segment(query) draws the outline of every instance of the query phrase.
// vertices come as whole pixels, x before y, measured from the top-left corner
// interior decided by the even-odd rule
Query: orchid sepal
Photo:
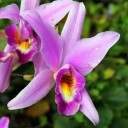
[[[17,23],[21,22],[20,21],[19,9],[18,6],[15,4],[11,4],[5,7],[0,9],[0,19],[9,19],[13,21],[13,22],[17,24]]]

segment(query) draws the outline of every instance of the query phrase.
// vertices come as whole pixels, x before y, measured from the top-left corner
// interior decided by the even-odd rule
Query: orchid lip
[[[57,84],[56,91],[57,94],[61,94],[62,98],[63,96],[64,101],[68,103],[74,100],[75,97],[80,90],[84,87],[85,81],[83,77],[77,72],[75,70],[71,65],[67,64],[65,65],[56,73],[54,75]]]
[[[12,47],[13,47],[19,58],[19,62],[21,63],[25,63],[29,61],[29,60],[36,52],[36,48],[37,42],[35,38],[34,39],[33,30],[32,32],[28,26],[22,26],[21,31],[22,32],[19,32],[16,25],[14,24],[10,25],[10,26],[6,28],[5,32],[8,37],[8,44]]]
[[[82,96],[81,98],[81,93],[80,93],[82,89],[83,89],[85,84],[85,80],[83,76],[76,71],[72,65],[67,64],[63,66],[57,71],[56,80],[55,79],[56,83],[56,102],[58,106],[58,110],[60,114],[72,115],[76,113],[79,109],[81,100]]]
[[[67,102],[68,102],[72,101],[74,96],[75,90],[74,91],[75,87],[76,81],[74,77],[70,74],[64,74],[61,79],[60,84],[60,92],[61,92],[63,96],[66,101]]]
[[[28,41],[25,41],[19,43],[17,47],[17,49],[18,49],[25,53],[29,51],[31,49],[32,45],[31,41],[29,41],[30,40],[32,39],[29,39]]]

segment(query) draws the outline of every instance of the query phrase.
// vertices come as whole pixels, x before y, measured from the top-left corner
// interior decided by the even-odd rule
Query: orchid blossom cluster
[[[86,81],[84,77],[94,69],[102,60],[106,54],[109,49],[118,41],[120,35],[118,33],[111,31],[102,32],[91,38],[80,39],[81,35],[86,12],[84,4],[70,0],[60,0],[52,2],[47,4],[39,5],[39,0],[22,0],[21,5],[20,12],[16,4],[7,5],[7,7],[0,9],[0,19],[6,18],[12,20],[13,24],[6,28],[5,32],[7,36],[7,45],[4,52],[0,52],[0,60],[2,63],[0,66],[0,91],[3,92],[8,88],[10,75],[14,65],[17,63],[25,63],[32,59],[35,67],[35,76],[27,86],[13,99],[8,103],[8,107],[10,110],[15,109],[19,109],[24,108],[30,106],[34,104],[46,96],[55,84],[55,94],[56,92],[55,101],[58,108],[58,112],[68,116],[73,115],[79,110],[92,121],[94,125],[98,124],[99,120],[98,113],[85,87]],[[67,13],[67,19],[65,23],[62,31],[60,36],[54,28],[54,27]]]

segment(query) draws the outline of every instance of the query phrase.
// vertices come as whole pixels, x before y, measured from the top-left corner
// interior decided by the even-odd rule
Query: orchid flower
[[[7,7],[0,9],[0,19],[9,19],[13,21],[14,23],[6,28],[5,31],[6,36],[7,34],[7,43],[8,43],[4,51],[5,52],[0,52],[0,62],[4,62],[0,65],[0,92],[4,92],[8,86],[9,84],[9,80],[11,72],[13,67],[17,62],[24,63],[28,62],[37,52],[40,49],[38,49],[40,46],[40,41],[29,24],[22,18],[21,19],[20,13],[21,13],[27,10],[33,10],[37,12],[43,20],[53,27],[68,13],[73,3],[72,0],[63,0],[55,1],[51,3],[45,4],[39,6],[39,4],[40,0],[22,0],[21,2],[21,6],[20,11],[17,5],[15,4],[8,5]],[[19,28],[17,28],[16,24],[19,24]],[[36,57],[38,55],[37,53]]]
[[[116,43],[119,38],[119,34],[115,32],[111,31],[102,32],[92,38],[80,39],[84,20],[85,16],[85,8],[83,3],[78,3],[76,2],[69,13],[67,20],[62,31],[61,35],[60,37],[52,27],[45,23],[37,13],[32,11],[27,11],[21,14],[24,19],[29,23],[41,39],[42,43],[42,48],[41,53],[39,58],[43,60],[38,61],[36,65],[39,72],[27,86],[13,99],[8,103],[8,108],[11,110],[24,108],[33,105],[47,95],[56,82],[56,86],[55,90],[56,94],[55,101],[57,104],[59,114],[60,113],[68,116],[73,115],[79,110],[84,114],[92,121],[94,125],[98,124],[99,120],[98,112],[95,108],[91,99],[85,88],[86,81],[84,76],[91,72],[101,61],[104,57],[109,49]],[[41,70],[40,65],[44,68]]]
[[[3,117],[1,118],[0,119],[0,128],[8,128],[9,126],[9,118],[7,117]]]

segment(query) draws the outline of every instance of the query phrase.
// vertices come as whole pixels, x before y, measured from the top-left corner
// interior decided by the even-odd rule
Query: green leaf
[[[0,51],[3,50],[6,44],[6,39],[0,36]]]
[[[115,73],[115,70],[111,68],[106,69],[103,73],[103,78],[105,79],[109,79],[113,77]]]
[[[120,119],[114,119],[110,127],[111,128],[127,128],[128,126],[128,120],[126,119],[118,118]]]
[[[60,115],[56,115],[58,116],[54,117],[54,128],[78,128],[79,127],[79,123],[77,122],[75,122],[77,121],[72,119],[74,118]]]
[[[118,70],[117,74],[120,76],[124,77],[128,77],[128,66],[126,65],[125,64],[122,68],[122,66],[118,66],[117,69]]]
[[[108,128],[108,127],[111,122],[113,117],[113,113],[111,109],[102,104],[101,103],[98,109],[99,116],[100,120],[99,124],[95,127],[97,128]]]
[[[84,114],[80,112],[76,112],[78,113],[74,115],[74,117],[77,121],[81,123],[84,122]]]
[[[111,107],[117,109],[121,109],[126,107],[127,105],[128,107],[128,102],[127,93],[123,87],[119,87],[115,88],[111,89],[113,90],[107,91],[105,92],[102,97],[105,102]]]
[[[41,126],[43,126],[47,125],[48,121],[46,116],[42,116],[39,118]]]
[[[89,37],[91,25],[91,21],[90,18],[86,18],[85,22],[84,23],[82,35],[82,39],[83,38]]]
[[[94,82],[98,79],[98,75],[97,72],[92,72],[88,75],[86,76],[88,77],[86,77],[88,81]]]

